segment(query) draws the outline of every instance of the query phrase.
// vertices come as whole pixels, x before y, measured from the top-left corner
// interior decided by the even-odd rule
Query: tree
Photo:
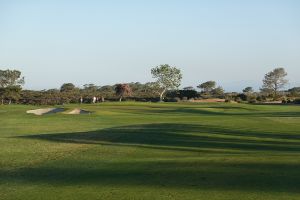
[[[115,86],[107,85],[103,86],[98,89],[98,91],[101,95],[103,102],[105,98],[113,98],[115,95]]]
[[[100,87],[95,85],[91,83],[89,84],[84,84],[83,86],[85,91],[86,90],[92,92],[97,92],[97,91]]]
[[[288,92],[293,96],[299,96],[300,94],[300,87],[294,87],[288,90]]]
[[[121,102],[123,97],[126,95],[131,95],[132,91],[129,85],[130,84],[117,84],[115,85],[115,89],[116,95],[120,96],[119,97],[119,101]]]
[[[214,88],[211,92],[212,95],[218,97],[222,96],[223,94],[224,96],[224,89],[223,88],[219,86],[219,87]]]
[[[155,77],[156,81],[156,84],[158,85],[154,86],[159,88],[159,92],[160,100],[161,102],[163,100],[163,96],[167,90],[173,89],[177,89],[180,85],[182,77],[181,71],[175,67],[172,67],[167,64],[164,64],[151,69],[151,73],[154,79]]]
[[[252,87],[245,87],[247,88],[243,89],[243,93],[248,93],[248,94],[253,92],[254,91]]]
[[[216,88],[216,82],[214,81],[208,81],[206,82],[205,82],[201,84],[198,86],[197,87],[201,89],[204,93],[209,94],[213,91],[212,90]]]
[[[60,99],[62,104],[65,103],[75,103],[79,101],[80,97],[80,89],[76,87],[75,86],[73,83],[65,83],[61,86],[60,91]]]
[[[145,92],[150,93],[156,95],[160,95],[161,88],[157,82],[149,82],[145,83]]]
[[[9,103],[10,104],[12,100],[18,100],[20,96],[21,88],[22,90],[21,85],[25,84],[24,77],[21,77],[21,72],[17,70],[12,70],[6,69],[8,70],[0,70],[0,93],[2,105],[4,103],[4,99],[8,99]]]
[[[21,72],[17,70],[12,70],[6,69],[8,70],[0,70],[0,87],[3,88],[10,86],[20,86],[24,84],[25,83],[24,78],[25,77],[21,77]]]
[[[100,87],[93,84],[86,84],[82,87],[84,87],[81,91],[82,94],[80,95],[84,94],[82,95],[87,98],[91,98],[91,99],[96,96],[99,96],[100,92],[98,90]]]
[[[188,87],[184,87],[183,90],[195,90],[193,86],[186,86]]]
[[[197,91],[193,89],[194,90],[179,90],[178,93],[178,97],[182,99],[186,98],[189,99],[198,97],[198,93]]]
[[[68,92],[72,91],[76,88],[74,84],[72,83],[64,83],[60,88],[60,92]]]
[[[3,105],[4,104],[4,100],[6,91],[6,88],[4,88],[0,87],[0,92],[1,104]]]
[[[20,86],[9,86],[5,88],[4,91],[4,95],[7,100],[8,98],[8,104],[11,104],[12,100],[13,100],[17,101],[20,97],[20,93],[22,89],[21,88]]]
[[[42,91],[41,99],[40,100],[40,104],[53,105],[63,103],[61,102],[62,100],[62,96],[65,96],[57,89],[48,89],[50,90],[46,90]]]
[[[275,68],[274,70],[266,74],[265,75],[263,81],[263,85],[261,89],[265,91],[269,91],[273,93],[273,94],[276,99],[279,90],[285,87],[285,86],[288,82],[288,80],[284,78],[288,75],[287,74],[284,68]]]

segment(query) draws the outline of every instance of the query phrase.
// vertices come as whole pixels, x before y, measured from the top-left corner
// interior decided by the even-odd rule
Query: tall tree
[[[213,90],[216,88],[216,82],[214,81],[208,81],[206,82],[205,82],[197,86],[199,88],[205,93],[210,94],[212,91]]]
[[[263,85],[261,89],[264,91],[268,91],[272,92],[275,98],[277,97],[278,93],[279,90],[285,87],[285,86],[288,82],[288,80],[284,78],[288,75],[287,74],[284,68],[275,68],[274,70],[269,72],[266,74],[265,75],[263,81]]]
[[[5,97],[6,89],[7,88],[0,87],[0,93],[1,103],[3,106]]]
[[[74,84],[72,83],[64,83],[60,88],[60,92],[68,92],[72,91],[76,88]]]
[[[115,89],[116,95],[120,96],[119,97],[119,101],[121,102],[123,97],[126,95],[131,95],[132,91],[129,85],[130,84],[117,84],[115,85]]]
[[[77,103],[80,98],[80,89],[76,87],[73,83],[65,83],[61,86],[60,91],[60,96],[61,102],[59,103]]]
[[[94,85],[96,84],[89,83],[91,84],[84,84],[83,86],[85,91],[86,90],[87,90],[91,92],[95,92],[101,87]]]
[[[222,96],[224,93],[224,89],[223,88],[219,86],[219,87],[214,88],[211,92],[212,95],[216,97]]]
[[[164,64],[151,69],[151,73],[154,79],[155,77],[157,85],[160,89],[159,90],[160,101],[164,100],[163,99],[163,96],[167,90],[173,89],[177,89],[180,85],[182,77],[181,71],[178,68],[169,66],[168,64]]]
[[[25,77],[21,77],[21,72],[17,70],[12,70],[6,69],[8,70],[0,70],[0,87],[3,88],[11,86],[20,86],[24,84],[25,83],[24,78]]]
[[[8,70],[0,70],[0,91],[1,101],[2,105],[4,103],[4,99],[6,99],[9,101],[9,105],[10,104],[12,100],[18,100],[20,96],[21,88],[22,90],[21,86],[25,83],[24,79],[25,78],[21,76],[21,72],[17,70],[12,70],[6,69]]]
[[[193,86],[186,86],[188,87],[184,87],[183,90],[195,90]]]
[[[252,87],[245,87],[247,88],[243,89],[243,93],[249,94],[253,92],[254,91]]]
[[[22,90],[20,86],[9,86],[5,88],[4,89],[4,96],[7,100],[8,98],[8,104],[11,104],[12,100],[16,100],[15,101],[19,99],[20,97],[21,90]]]
[[[287,91],[293,96],[300,96],[300,87],[294,87],[290,89]]]
[[[103,99],[104,101],[104,98],[113,98],[115,94],[115,86],[108,85],[104,85],[106,86],[103,86],[98,89],[98,91],[101,95],[101,96]]]
[[[82,91],[82,93],[83,93],[85,97],[89,97],[92,98],[99,95],[101,93],[98,90],[100,87],[93,84],[86,84],[82,87],[84,87]]]

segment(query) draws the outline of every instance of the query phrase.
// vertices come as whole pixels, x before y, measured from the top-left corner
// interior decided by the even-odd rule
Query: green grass
[[[96,105],[81,105],[82,109],[93,111],[91,115],[75,115],[55,114],[40,116],[26,114],[26,110],[38,107],[17,105],[0,106],[0,199],[22,200],[49,199],[150,199],[168,199],[239,200],[244,199],[263,200],[300,199],[300,106],[224,104],[158,103],[105,103]],[[67,110],[80,105],[66,105]]]

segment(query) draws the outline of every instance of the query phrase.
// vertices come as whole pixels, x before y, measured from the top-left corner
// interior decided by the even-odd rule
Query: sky
[[[196,86],[205,81],[214,80],[227,91],[239,91],[246,87],[251,86],[258,90],[266,73],[277,67],[284,67],[288,73],[289,84],[287,88],[300,85],[300,0],[146,0],[100,0],[96,1],[88,0],[53,0],[49,1],[37,0],[0,0],[0,69],[19,69],[25,77],[25,88],[38,90],[42,89],[59,88],[63,83],[70,82],[78,86],[89,83],[93,83],[101,86],[110,84],[132,82],[146,82],[153,81],[150,69],[163,63],[180,68],[183,74],[182,87],[189,86]]]

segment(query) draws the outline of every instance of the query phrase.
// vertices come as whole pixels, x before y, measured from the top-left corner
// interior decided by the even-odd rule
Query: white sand
[[[65,110],[62,108],[45,108],[41,109],[29,110],[25,113],[28,113],[38,115],[50,114],[55,113],[62,112]]]
[[[84,110],[76,108],[71,111],[66,113],[67,114],[89,114],[92,112]]]

